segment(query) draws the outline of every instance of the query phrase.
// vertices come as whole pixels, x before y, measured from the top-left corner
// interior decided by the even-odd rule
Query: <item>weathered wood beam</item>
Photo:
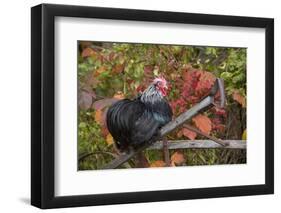
[[[173,131],[181,126],[187,121],[197,114],[198,114],[198,112],[211,105],[212,104],[213,104],[214,97],[212,96],[207,96],[207,97],[197,104],[185,112],[180,115],[172,121],[167,124],[163,127],[161,128],[160,133],[161,137],[162,137]]]
[[[222,146],[211,140],[169,140],[168,143],[168,149],[192,149],[190,148],[201,149],[219,148],[228,149],[246,149],[247,145],[245,140],[224,140],[222,141],[228,144],[226,146]],[[157,141],[149,147],[148,146],[147,150],[158,150],[163,149],[163,144],[161,141]]]

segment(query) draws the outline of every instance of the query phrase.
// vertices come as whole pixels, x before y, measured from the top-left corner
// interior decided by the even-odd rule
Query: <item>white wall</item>
[[[3,212],[38,212],[39,210],[33,207],[29,206],[30,186],[30,7],[42,2],[36,0],[22,1],[1,1],[0,23],[1,31],[0,35],[1,39],[0,54],[0,82],[1,99],[0,110],[0,120],[1,130],[0,139],[1,149],[0,160],[1,164],[0,183],[0,211]],[[275,115],[275,130],[277,134],[281,126],[280,117],[280,93],[281,87],[277,85],[281,79],[280,71],[281,65],[279,59],[281,52],[280,40],[281,36],[281,18],[280,7],[277,0],[257,1],[234,0],[230,1],[221,0],[203,1],[196,0],[190,1],[185,0],[161,1],[133,1],[127,0],[119,1],[109,0],[105,1],[83,0],[78,1],[70,0],[49,1],[45,0],[44,3],[76,4],[96,6],[117,7],[159,10],[165,10],[200,13],[235,15],[270,17],[275,18],[275,53],[276,57],[275,68],[276,72],[275,79],[275,109],[277,109]],[[184,201],[122,205],[51,210],[51,212],[73,212],[77,211],[82,212],[123,212],[123,213],[135,211],[146,212],[169,212],[173,211],[192,212],[226,212],[230,213],[235,212],[277,212],[275,210],[281,207],[281,171],[280,164],[281,160],[280,141],[281,137],[276,134],[275,141],[275,173],[275,195],[241,197]]]

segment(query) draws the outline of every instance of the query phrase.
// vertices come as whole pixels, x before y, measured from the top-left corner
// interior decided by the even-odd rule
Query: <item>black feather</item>
[[[133,100],[125,99],[117,102],[110,106],[107,112],[106,120],[108,129],[115,141],[117,148],[123,151],[127,151],[131,148],[129,147],[136,148],[144,143],[151,141],[151,139],[159,134],[159,128],[171,121],[172,117],[172,111],[167,101],[163,98],[155,100],[152,102],[144,102],[141,100],[141,96],[140,96]]]

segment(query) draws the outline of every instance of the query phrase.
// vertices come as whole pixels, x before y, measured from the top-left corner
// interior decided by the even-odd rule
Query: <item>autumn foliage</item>
[[[116,101],[125,98],[134,98],[146,88],[155,76],[163,76],[169,81],[169,89],[167,98],[173,111],[175,117],[190,108],[208,94],[217,77],[224,78],[227,96],[227,105],[225,109],[212,108],[204,113],[200,113],[191,120],[190,124],[207,134],[213,135],[223,139],[241,139],[242,135],[246,128],[246,50],[241,48],[220,48],[162,45],[80,42],[79,46],[78,69],[79,88],[78,101],[79,108],[78,125],[79,169],[96,169],[103,165],[118,154],[114,146],[113,138],[106,129],[105,119],[107,108]],[[218,155],[216,150],[208,152],[204,151],[194,151],[200,163],[188,159],[194,158],[194,154],[190,154],[191,150],[176,150],[171,156],[171,165],[176,166],[190,164],[190,165],[205,164],[213,164],[217,162],[208,161],[209,154]],[[201,139],[202,137],[184,127],[168,135],[169,140],[189,140]],[[160,152],[155,151],[146,151],[146,155],[151,167],[159,167],[164,166]],[[134,167],[134,162],[129,162],[124,167]],[[237,162],[245,159],[245,154]],[[218,164],[221,160],[216,156]]]

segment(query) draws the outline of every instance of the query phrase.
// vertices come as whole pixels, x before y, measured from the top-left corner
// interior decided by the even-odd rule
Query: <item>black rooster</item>
[[[164,78],[160,77],[155,79],[151,85],[139,96],[133,100],[125,99],[119,101],[113,104],[108,110],[106,120],[108,129],[114,139],[116,146],[121,152],[128,151],[132,148],[136,149],[138,146],[148,142],[152,140],[152,138],[157,136],[160,128],[170,121],[171,121],[172,117],[172,111],[168,103],[164,97],[166,96],[167,92],[167,83]]]

